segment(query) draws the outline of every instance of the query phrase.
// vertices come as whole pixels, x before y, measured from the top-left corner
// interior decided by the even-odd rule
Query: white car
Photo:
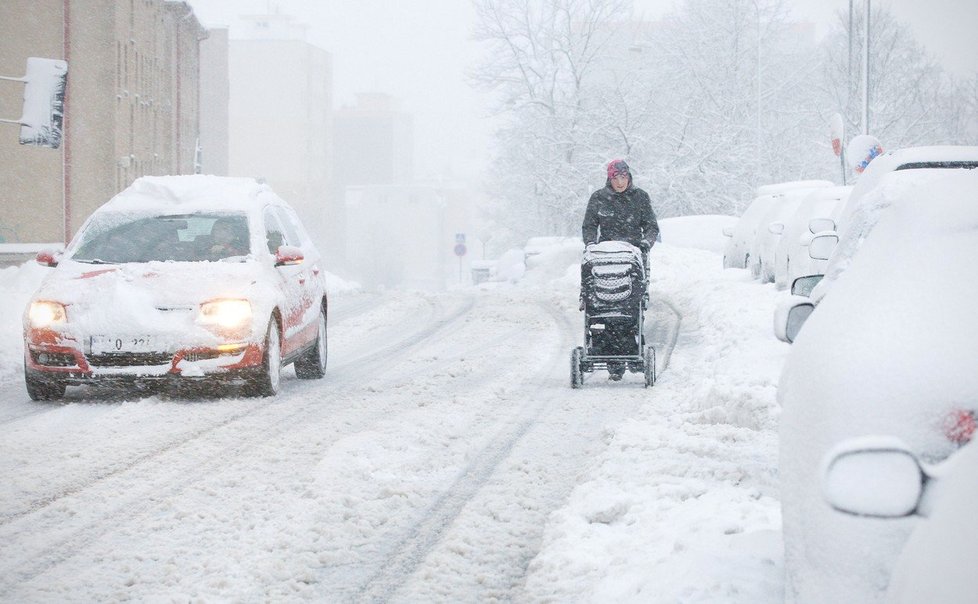
[[[833,186],[830,181],[795,181],[762,186],[758,188],[756,195],[734,227],[722,229],[724,236],[729,237],[724,250],[723,263],[724,268],[748,268],[750,260],[750,247],[755,238],[761,220],[772,205],[783,199],[782,195],[788,191],[801,188],[812,188]]]
[[[848,186],[817,189],[806,196],[795,213],[786,223],[774,255],[775,284],[780,289],[789,288],[796,278],[809,275],[824,274],[824,262],[812,258],[809,253],[809,245],[814,235],[827,231],[835,231],[835,223],[832,217],[836,208],[845,202],[852,189]]]
[[[924,147],[910,147],[886,152],[872,160],[854,185],[853,190],[846,203],[840,207],[836,220],[840,230],[846,227],[851,213],[857,208],[864,196],[875,188],[888,173],[899,171],[927,169],[970,169],[978,167],[978,146],[926,146]]]
[[[252,179],[209,176],[142,177],[94,212],[61,254],[39,253],[37,262],[53,268],[32,298],[24,315],[24,355],[26,388],[34,400],[60,399],[68,386],[110,383],[240,383],[250,395],[270,396],[279,392],[281,367],[294,361],[298,378],[320,378],[325,374],[327,299],[321,258],[292,208],[266,186]]]
[[[879,219],[892,204],[905,200],[910,203],[928,204],[930,185],[956,173],[971,173],[975,170],[953,170],[930,168],[894,171],[884,174],[873,189],[864,195],[861,202],[849,212],[847,226],[840,235],[832,231],[816,233],[810,241],[808,251],[814,262],[825,267],[823,276],[813,275],[805,280],[817,281],[804,298],[791,297],[780,300],[775,312],[775,333],[780,340],[792,342],[806,321],[851,263],[862,243],[870,234]],[[904,245],[913,241],[912,234],[916,232],[915,227],[909,227]]]
[[[750,246],[750,258],[748,265],[753,276],[759,279],[764,283],[773,282],[775,278],[775,254],[787,222],[794,216],[804,199],[814,191],[822,189],[802,188],[797,188],[785,192],[778,195],[779,201],[771,206],[760,220],[754,239]]]
[[[974,518],[974,508],[978,495],[978,443],[968,445],[940,464],[934,465],[922,461],[898,438],[869,436],[843,442],[826,457],[823,487],[827,503],[837,510],[854,515],[887,519],[915,516],[921,519],[903,548],[892,570],[886,594],[886,601],[893,604],[915,604],[923,602],[939,602],[943,604],[970,604],[978,600],[978,587],[974,581],[975,562],[978,558],[978,524]],[[971,415],[969,431],[974,434],[975,420]]]
[[[944,459],[960,445],[959,432],[948,429],[948,421],[973,408],[978,398],[978,325],[974,313],[978,281],[972,278],[978,243],[978,171],[952,171],[919,187],[908,187],[882,213],[848,268],[808,321],[789,353],[779,385],[780,421],[780,466],[787,600],[797,602],[880,602],[899,552],[914,523],[911,519],[883,522],[844,514],[825,506],[819,487],[821,460],[837,442],[868,434],[890,434],[904,441],[914,454],[930,463]]]

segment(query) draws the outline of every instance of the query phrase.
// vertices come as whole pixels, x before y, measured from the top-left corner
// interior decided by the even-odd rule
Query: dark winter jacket
[[[605,241],[624,241],[646,250],[650,249],[657,239],[659,228],[647,193],[629,183],[629,187],[621,193],[616,193],[609,182],[605,187],[596,191],[592,194],[588,203],[582,228],[582,234],[585,245]]]

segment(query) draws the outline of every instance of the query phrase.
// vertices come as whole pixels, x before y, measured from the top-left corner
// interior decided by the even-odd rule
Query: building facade
[[[322,252],[330,252],[326,233],[330,218],[325,211],[330,192],[331,154],[332,68],[330,54],[305,41],[305,27],[286,14],[243,16],[240,27],[233,28],[229,48],[230,94],[229,111],[229,174],[234,176],[261,177],[284,199],[294,206]]]
[[[414,181],[414,137],[412,116],[399,110],[394,98],[384,93],[361,93],[356,95],[356,105],[340,108],[334,115],[335,190],[329,210],[332,220],[330,238],[346,250],[345,257],[355,264],[348,251],[355,247],[355,242],[347,242],[348,238],[356,236],[357,228],[347,217],[349,206],[346,196],[351,187],[361,187],[375,185],[407,185]]]
[[[0,235],[8,242],[67,241],[94,210],[141,175],[195,173],[199,126],[199,47],[206,34],[187,2],[155,0],[6,0],[0,7],[0,74],[21,73],[28,56],[59,58],[68,61],[63,143],[59,150],[19,146],[15,131],[0,130]],[[0,89],[0,115],[17,114],[23,89],[11,91],[6,86]]]

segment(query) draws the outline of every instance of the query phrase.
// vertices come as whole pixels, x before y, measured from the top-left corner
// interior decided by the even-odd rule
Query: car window
[[[276,254],[279,247],[283,245],[292,245],[286,235],[286,232],[272,207],[267,207],[263,213],[266,232],[266,239],[268,250],[270,254]]]
[[[273,210],[281,225],[285,234],[285,238],[289,245],[301,247],[304,242],[295,225],[296,218],[288,213],[285,208],[279,207],[274,207]]]
[[[72,255],[72,259],[78,262],[97,263],[133,263],[157,261],[212,261],[237,256],[243,256],[249,253],[247,220],[245,214],[194,214],[143,216],[116,214],[92,221],[87,225],[78,248]],[[228,234],[218,241],[214,240],[212,232],[219,222]]]

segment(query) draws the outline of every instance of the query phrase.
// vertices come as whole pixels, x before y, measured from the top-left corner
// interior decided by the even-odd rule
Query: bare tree
[[[872,8],[870,42],[870,90],[869,131],[888,148],[927,144],[951,144],[967,140],[966,85],[954,81],[914,38],[908,26],[899,22],[885,6],[875,3]],[[849,34],[848,11],[840,11],[837,18],[837,26],[823,44],[823,75],[825,102],[822,107],[826,113],[840,112],[846,120],[847,129],[853,132],[862,132],[862,99],[860,85],[863,79],[861,61],[855,61],[849,78],[848,44]],[[854,10],[854,56],[863,56],[864,9]]]

